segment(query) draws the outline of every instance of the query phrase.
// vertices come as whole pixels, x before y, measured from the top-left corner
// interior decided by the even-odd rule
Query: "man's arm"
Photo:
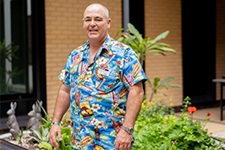
[[[61,121],[62,118],[64,114],[65,114],[69,107],[70,101],[70,87],[66,86],[63,84],[62,83],[59,89],[59,92],[58,93],[56,102],[54,110],[53,119],[52,121],[54,122],[57,121]]]
[[[130,87],[129,92],[126,108],[126,113],[125,118],[122,126],[131,127],[133,128],[138,115],[141,107],[142,101],[144,94],[143,86],[142,85],[142,81],[141,81],[134,85],[135,86]],[[115,146],[116,150],[119,149],[130,149],[132,139],[132,135],[131,135],[122,129],[121,129],[116,138],[115,142]]]
[[[57,98],[54,111],[52,122],[60,122],[64,114],[65,114],[69,107],[70,103],[70,87],[66,86],[63,84],[61,84],[57,97]],[[56,137],[57,135],[60,140],[61,138],[61,133],[59,125],[55,124],[51,126],[50,133],[50,142],[54,147],[58,147],[58,144],[56,140]]]
[[[143,85],[142,87],[142,82],[140,81],[129,89],[129,93],[126,107],[126,113],[125,118],[123,124],[124,126],[129,127],[134,127],[135,122],[140,110],[144,94]]]

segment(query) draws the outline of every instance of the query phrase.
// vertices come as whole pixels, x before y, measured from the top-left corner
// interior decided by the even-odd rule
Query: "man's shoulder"
[[[119,41],[112,38],[111,37],[110,46],[111,48],[109,49],[113,50],[111,51],[118,55],[125,57],[132,56],[137,56],[136,52],[127,44],[125,44]]]
[[[110,45],[110,49],[113,50],[111,51],[118,55],[120,55],[124,57],[131,55],[136,55],[133,49],[128,45],[121,42],[117,40],[112,39],[110,43],[111,47]]]
[[[130,46],[119,41],[112,38],[111,37],[110,46],[111,48],[115,50],[121,50],[126,51],[131,49]]]
[[[72,50],[71,54],[75,54],[80,53],[84,51],[88,45],[86,41],[85,43],[84,43],[81,45]]]
[[[90,42],[86,41],[84,43],[76,48],[74,49],[77,51],[82,51],[86,49],[88,46],[89,48],[89,43]]]
[[[115,39],[111,38],[111,42],[110,40],[111,45],[117,45],[127,48],[129,48],[129,45],[123,43]]]

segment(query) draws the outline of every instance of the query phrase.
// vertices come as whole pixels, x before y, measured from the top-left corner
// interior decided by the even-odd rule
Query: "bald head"
[[[109,17],[109,12],[107,8],[103,5],[98,3],[94,3],[90,5],[85,9],[84,13],[84,17],[85,17],[85,13],[90,10],[94,10],[92,9],[97,10],[102,10],[104,13],[107,20]]]
[[[111,20],[109,17],[108,9],[104,6],[100,4],[96,3],[89,5],[85,10],[83,16],[83,27],[86,34],[88,38],[91,45],[101,45],[105,40],[108,35],[108,29],[110,28]]]

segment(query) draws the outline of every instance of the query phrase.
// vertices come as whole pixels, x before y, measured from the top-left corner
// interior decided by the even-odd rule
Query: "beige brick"
[[[174,0],[169,1],[165,0],[145,0],[145,34],[153,39],[154,38],[161,33],[168,30],[171,31],[167,38],[161,41],[170,44],[172,48],[173,48],[178,52],[175,54],[165,54],[168,56],[153,56],[150,54],[147,55],[146,62],[146,74],[153,82],[153,78],[158,77],[162,80],[168,77],[173,77],[176,79],[170,83],[182,84],[182,56],[181,47],[182,43],[181,38],[181,5],[180,1]],[[173,106],[177,106],[182,104],[182,88],[172,88],[164,91],[167,95],[167,97],[164,97],[158,94],[155,97],[155,99],[164,99],[168,104],[170,97],[173,101]],[[146,85],[146,89],[147,98],[149,98],[151,93],[151,89]]]

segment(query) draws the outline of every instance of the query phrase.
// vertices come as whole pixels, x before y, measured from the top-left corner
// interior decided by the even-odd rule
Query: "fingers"
[[[49,139],[52,146],[57,148],[59,146],[57,141],[56,138],[58,135],[59,140],[62,140],[62,137],[60,127],[58,125],[55,125],[51,126]]]
[[[56,136],[55,135],[51,135],[50,133],[50,138],[49,138],[50,140],[50,144],[54,147],[58,147],[58,144],[56,140]]]
[[[50,142],[52,146],[57,148],[59,146],[55,138],[56,137],[54,137],[50,139]]]
[[[133,140],[132,135],[131,135],[126,132],[122,130],[121,129],[119,133],[118,133],[114,143],[115,147],[115,150],[130,150],[131,148],[131,144]]]
[[[130,150],[131,147],[129,146],[132,144],[119,144],[115,146],[115,150]]]
[[[61,131],[58,132],[58,137],[61,142],[62,138]]]

